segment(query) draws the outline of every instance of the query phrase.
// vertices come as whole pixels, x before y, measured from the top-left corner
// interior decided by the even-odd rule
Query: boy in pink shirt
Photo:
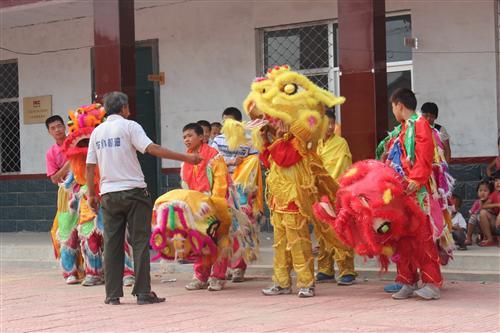
[[[78,242],[77,237],[60,233],[60,222],[65,226],[67,224],[76,225],[79,216],[68,211],[69,195],[64,186],[59,186],[57,204],[57,211],[51,231],[51,235],[54,248],[55,257],[60,260],[61,267],[63,271],[63,276],[67,284],[76,284],[80,282],[81,257],[73,254],[68,255],[65,251],[61,251],[61,243],[65,244],[70,238],[72,242]],[[46,163],[47,175],[54,184],[58,185],[64,182],[68,175],[70,169],[70,165],[61,149],[66,136],[65,125],[62,118],[57,114],[46,119],[45,124],[50,135],[54,138],[55,142],[46,153]],[[63,223],[64,220],[69,223]]]
[[[46,163],[47,175],[51,180],[55,184],[61,183],[66,177],[70,168],[69,164],[61,149],[62,144],[66,138],[65,126],[62,117],[55,115],[48,118],[45,123],[49,134],[53,137],[56,142],[49,149],[46,153]]]

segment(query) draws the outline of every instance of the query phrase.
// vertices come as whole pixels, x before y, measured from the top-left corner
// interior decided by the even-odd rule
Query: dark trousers
[[[124,244],[126,226],[129,232],[129,238],[133,251],[135,279],[135,283],[132,293],[133,295],[146,294],[151,291],[150,280],[150,266],[149,243],[151,227],[152,203],[147,189],[136,188],[130,190],[107,193],[102,196],[101,201],[104,223],[104,261],[106,298],[123,297],[123,280]]]
[[[459,229],[461,230],[452,230],[452,236],[457,246],[463,247],[465,246],[466,234],[464,229]]]

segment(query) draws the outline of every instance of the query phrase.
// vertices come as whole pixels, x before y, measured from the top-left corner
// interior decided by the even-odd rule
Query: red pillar
[[[374,157],[377,143],[387,134],[387,85],[386,62],[385,9],[385,0],[338,0],[339,47],[340,71],[340,87],[341,95],[346,97],[346,102],[341,108],[342,133],[348,142],[355,161]]]
[[[135,34],[134,11],[134,0],[94,0],[93,4],[94,18],[94,40],[95,46],[94,53],[95,91],[100,98],[106,93],[113,91],[121,91],[128,95],[131,118],[134,118],[136,113],[135,106],[136,83],[135,80]]]

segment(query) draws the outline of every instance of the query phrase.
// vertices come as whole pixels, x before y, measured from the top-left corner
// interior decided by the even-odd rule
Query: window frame
[[[0,60],[0,65],[9,64],[16,64],[17,76],[17,97],[0,98],[0,104],[9,103],[17,103],[17,110],[18,124],[19,134],[18,138],[19,146],[19,161],[18,159],[19,170],[15,171],[10,171],[6,172],[2,171],[1,164],[2,166],[3,157],[0,152],[0,175],[12,175],[21,174],[22,169],[21,166],[21,126],[20,112],[19,93],[19,63],[18,59],[6,59],[4,60]]]
[[[317,69],[295,70],[299,73],[305,75],[328,75],[328,90],[337,95],[341,95],[340,76],[341,75],[339,66],[334,66],[336,57],[336,52],[335,47],[338,42],[334,33],[336,25],[338,27],[338,19],[329,19],[325,20],[319,20],[306,22],[281,25],[267,27],[263,27],[256,29],[257,54],[256,69],[257,76],[265,75],[266,68],[264,68],[265,60],[265,34],[268,32],[292,29],[296,29],[319,25],[328,25],[328,45],[329,67],[315,68]],[[414,87],[413,55],[411,60],[386,62],[387,73],[410,70],[411,78],[411,87]],[[385,16],[387,18],[402,16],[410,16],[411,22],[411,11],[398,11],[396,12],[387,12]],[[341,122],[340,106],[335,106],[337,119]]]

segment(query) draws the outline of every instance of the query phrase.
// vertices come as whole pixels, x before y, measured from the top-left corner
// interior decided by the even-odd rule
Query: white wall
[[[44,124],[24,124],[22,105],[23,97],[46,95],[52,95],[52,102],[53,114],[58,114],[67,120],[67,110],[90,102],[91,90],[90,75],[90,52],[88,47],[83,49],[38,55],[18,55],[5,51],[0,51],[0,60],[18,58],[21,153],[21,170],[23,174],[45,173],[45,152],[54,142],[47,132]],[[1,35],[1,45],[11,50],[34,53],[42,51],[89,46],[93,44],[93,28],[92,18],[73,20],[71,23],[63,22],[2,30]]]
[[[256,28],[335,18],[337,14],[337,1],[236,1],[229,3],[225,1],[189,1],[141,9],[136,12],[136,40],[159,39],[160,70],[166,73],[166,84],[161,87],[161,143],[173,149],[183,150],[179,125],[200,119],[216,121],[225,107],[231,105],[240,106],[256,73]],[[432,100],[439,105],[441,112],[439,122],[446,126],[452,137],[452,150],[455,157],[491,156],[497,154],[496,137],[498,130],[497,88],[495,53],[495,38],[494,1],[412,1],[386,0],[387,12],[409,11],[412,17],[413,33],[420,41],[420,46],[414,55],[414,87],[420,102]],[[64,115],[67,108],[89,102],[90,90],[90,58],[88,49],[41,56],[19,56],[21,97],[52,93],[56,113]],[[20,50],[37,50],[90,45],[94,42],[91,17],[77,20],[2,30],[2,46]],[[44,171],[42,151],[49,147],[50,141],[42,125],[22,125],[22,173],[39,173]],[[0,58],[7,59],[15,57],[2,51]],[[163,161],[163,167],[170,167],[178,164]]]
[[[411,9],[413,34],[420,39],[420,46],[413,56],[415,90],[419,102],[431,100],[438,104],[440,111],[438,122],[446,127],[451,135],[452,153],[453,157],[486,156],[497,156],[498,117],[495,40],[496,36],[494,1],[436,1],[431,7],[422,2]]]

